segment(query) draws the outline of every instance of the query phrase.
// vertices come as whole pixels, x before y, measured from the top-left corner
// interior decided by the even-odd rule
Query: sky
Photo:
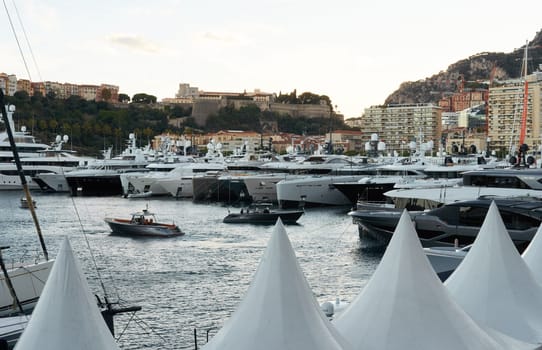
[[[0,14],[0,40],[3,44],[0,56],[0,72],[17,75],[18,79],[64,82],[79,84],[112,84],[120,87],[120,92],[132,96],[137,93],[146,93],[159,98],[174,97],[180,83],[187,83],[204,91],[238,92],[259,90],[271,93],[309,92],[329,96],[336,111],[348,118],[360,117],[365,108],[380,104],[405,81],[416,81],[445,70],[451,64],[482,51],[510,52],[533,39],[542,26],[539,0],[525,0],[520,3],[498,0],[458,0],[451,2],[428,0],[395,1],[379,0],[290,0],[228,0],[129,0],[71,0],[4,0]],[[12,30],[7,14],[11,17],[16,34]]]

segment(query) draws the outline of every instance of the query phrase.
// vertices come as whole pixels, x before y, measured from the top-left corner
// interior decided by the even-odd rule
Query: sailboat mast
[[[526,133],[526,122],[527,118],[528,100],[528,89],[527,72],[528,72],[527,68],[528,46],[528,41],[525,46],[524,58],[523,67],[524,89],[523,100],[523,107],[521,124],[519,144],[520,146],[524,144]]]
[[[3,118],[6,126],[6,130],[8,137],[13,153],[13,155],[17,169],[21,182],[29,207],[38,235],[43,253],[46,260],[49,260],[48,254],[44,240],[42,234],[28,186],[25,175],[24,175],[18,152],[13,135],[7,112],[6,106],[4,102],[4,93],[2,89],[0,89],[0,111]],[[14,106],[10,106],[11,109]]]

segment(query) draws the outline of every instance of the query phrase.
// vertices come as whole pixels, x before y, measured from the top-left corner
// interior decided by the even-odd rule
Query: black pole
[[[1,269],[5,277],[6,284],[8,287],[10,293],[21,313],[21,314],[25,314],[24,313],[21,303],[17,296],[13,285],[9,276],[3,260],[2,253],[1,254],[2,249],[8,248],[10,247],[0,247],[0,263]]]
[[[0,89],[0,105],[1,109],[0,111],[3,117],[6,126],[6,130],[12,150],[18,173],[20,177],[21,182],[29,207],[38,235],[45,259],[49,261],[48,254],[44,240],[42,235],[40,226],[36,215],[35,210],[26,179],[21,165],[19,156],[9,121],[5,103],[4,100],[4,94],[2,89]]]

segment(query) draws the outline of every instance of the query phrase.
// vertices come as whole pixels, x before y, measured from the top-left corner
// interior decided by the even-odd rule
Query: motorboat
[[[463,247],[447,246],[442,246],[428,247],[424,248],[424,252],[441,281],[445,281],[457,267],[468,253],[472,245],[468,245]]]
[[[238,213],[229,213],[223,220],[224,223],[247,223],[254,224],[275,225],[279,217],[284,224],[296,224],[298,219],[305,213],[302,209],[272,209],[270,204],[258,204],[244,208]]]
[[[456,244],[461,246],[472,244],[478,233],[492,201],[496,203],[509,234],[519,250],[524,249],[532,239],[542,221],[542,200],[516,198],[502,199],[485,198],[467,201],[454,202],[432,210],[424,211],[413,211],[409,212],[421,242],[426,247],[444,245],[452,246]],[[387,243],[393,234],[402,212],[397,210],[389,211],[356,210],[349,213],[354,223],[358,224],[360,237],[365,235]]]
[[[175,223],[160,223],[156,218],[155,214],[149,211],[147,207],[141,211],[133,213],[130,219],[106,217],[104,220],[110,227],[113,233],[118,234],[136,236],[147,236],[166,237],[185,235]]]

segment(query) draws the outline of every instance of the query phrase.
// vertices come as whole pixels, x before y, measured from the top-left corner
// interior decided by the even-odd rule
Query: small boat
[[[29,209],[30,207],[29,202],[28,202],[26,197],[21,197],[20,202],[20,207],[25,209]],[[32,203],[34,208],[36,208],[36,201],[32,199]]]
[[[150,212],[147,207],[141,211],[131,214],[131,219],[113,218],[106,217],[104,220],[110,227],[113,233],[125,235],[140,236],[150,236],[165,237],[180,236],[184,234],[177,225],[158,222],[154,213]]]
[[[255,205],[244,208],[238,213],[229,213],[223,220],[224,223],[249,223],[254,224],[275,225],[279,217],[280,217],[283,224],[296,224],[298,219],[305,213],[302,209],[293,209],[289,210],[285,209],[271,209],[270,206],[263,204]]]

